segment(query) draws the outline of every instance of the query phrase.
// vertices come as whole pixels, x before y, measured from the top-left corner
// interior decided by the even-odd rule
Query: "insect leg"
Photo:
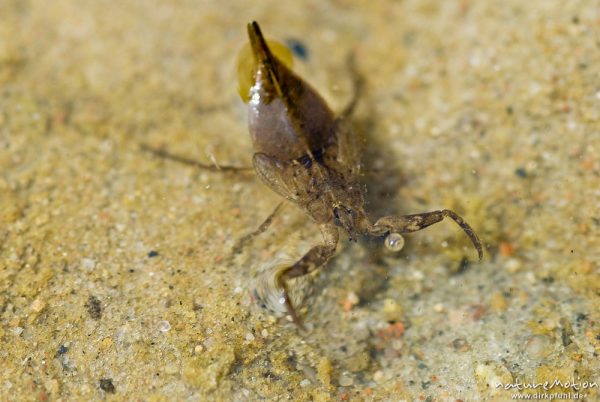
[[[156,148],[143,143],[139,147],[144,151],[149,152],[157,157],[171,160],[188,165],[215,172],[233,172],[237,173],[242,172],[249,172],[254,169],[251,167],[240,167],[232,166],[214,165],[204,164],[183,156],[172,154],[161,148]]]
[[[351,76],[353,81],[352,96],[349,103],[346,106],[340,115],[338,119],[346,119],[351,116],[355,109],[361,94],[363,90],[364,85],[364,81],[362,76],[358,71],[356,64],[356,56],[353,51],[348,57],[348,61],[347,61]]]
[[[295,324],[301,329],[305,329],[292,304],[288,292],[287,281],[291,279],[309,274],[322,266],[335,254],[337,244],[339,237],[339,233],[337,227],[331,224],[321,225],[321,229],[324,239],[324,243],[313,247],[301,258],[291,266],[280,271],[277,275],[276,281],[278,285],[283,291],[283,302],[289,314],[292,318]]]
[[[232,256],[239,254],[246,245],[252,240],[259,235],[265,232],[269,228],[273,221],[275,217],[281,210],[283,208],[284,202],[280,202],[274,210],[256,230],[242,237],[234,246],[232,250]]]
[[[381,218],[375,223],[371,229],[372,235],[383,235],[390,232],[408,233],[421,230],[429,226],[439,222],[448,217],[452,219],[460,226],[470,239],[478,253],[479,260],[483,259],[483,248],[480,240],[472,228],[461,216],[450,210],[449,209],[440,210],[411,215],[397,216],[389,216]]]

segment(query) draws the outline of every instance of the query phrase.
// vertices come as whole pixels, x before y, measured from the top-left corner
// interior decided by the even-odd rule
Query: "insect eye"
[[[339,210],[336,206],[333,211],[334,217],[334,224],[336,225],[340,225],[339,214]]]

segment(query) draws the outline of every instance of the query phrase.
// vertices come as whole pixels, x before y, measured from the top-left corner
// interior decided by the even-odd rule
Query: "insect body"
[[[275,284],[282,292],[281,302],[298,326],[303,327],[289,298],[288,285],[289,280],[312,272],[323,265],[334,255],[339,237],[339,229],[346,231],[352,241],[359,235],[385,236],[391,233],[406,233],[421,230],[448,217],[454,220],[470,238],[481,260],[483,253],[481,242],[471,227],[457,213],[446,209],[411,215],[382,217],[373,224],[364,210],[364,198],[359,179],[360,168],[359,158],[352,133],[343,118],[337,118],[317,92],[293,72],[272,53],[256,21],[248,25],[250,44],[255,63],[248,97],[249,129],[255,151],[253,164],[258,177],[275,192],[302,208],[320,228],[325,242],[313,247],[296,262],[276,272]]]

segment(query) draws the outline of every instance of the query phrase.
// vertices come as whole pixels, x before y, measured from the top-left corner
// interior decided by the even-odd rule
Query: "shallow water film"
[[[380,1],[225,2],[132,0],[127,2],[3,0],[0,9],[0,400],[211,400],[222,401],[289,400],[299,401],[506,400],[517,394],[597,400],[600,368],[600,87],[600,5],[590,1]],[[342,233],[335,258],[313,275],[289,284],[307,332],[300,332],[284,313],[266,275],[283,261],[295,261],[322,237],[302,210],[289,203],[274,218],[269,229],[233,252],[241,238],[257,229],[282,199],[248,172],[209,171],[154,155],[139,147],[144,143],[208,165],[252,167],[252,142],[248,133],[247,106],[238,97],[237,53],[247,42],[246,23],[257,20],[268,39],[293,45],[294,70],[316,89],[336,113],[351,99],[353,78],[347,60],[352,53],[365,86],[350,122],[361,144],[367,210],[371,218],[450,208],[465,218],[483,241],[486,255],[479,264],[468,236],[450,221],[398,238],[390,251],[382,238],[351,241]],[[266,297],[275,308],[260,307]]]

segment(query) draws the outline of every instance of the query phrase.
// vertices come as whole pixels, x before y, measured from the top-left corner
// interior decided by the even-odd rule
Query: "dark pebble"
[[[520,167],[516,169],[515,172],[516,175],[521,178],[525,178],[527,177],[527,173],[525,169],[521,167]]]
[[[452,342],[452,346],[457,350],[459,350],[466,346],[467,345],[467,341],[465,339],[461,338],[457,338]]]
[[[108,378],[109,379],[100,379],[99,386],[102,390],[108,393],[115,393],[115,387],[112,382],[112,379]]]
[[[68,352],[69,348],[63,345],[61,345],[55,355],[55,357],[57,357],[64,354]]]
[[[99,320],[102,316],[102,309],[100,300],[96,297],[94,296],[90,296],[86,304],[87,309],[89,314],[92,319]]]
[[[308,57],[308,51],[305,45],[299,40],[294,38],[291,38],[286,41],[286,43],[295,56],[299,57],[301,59],[306,60]]]

